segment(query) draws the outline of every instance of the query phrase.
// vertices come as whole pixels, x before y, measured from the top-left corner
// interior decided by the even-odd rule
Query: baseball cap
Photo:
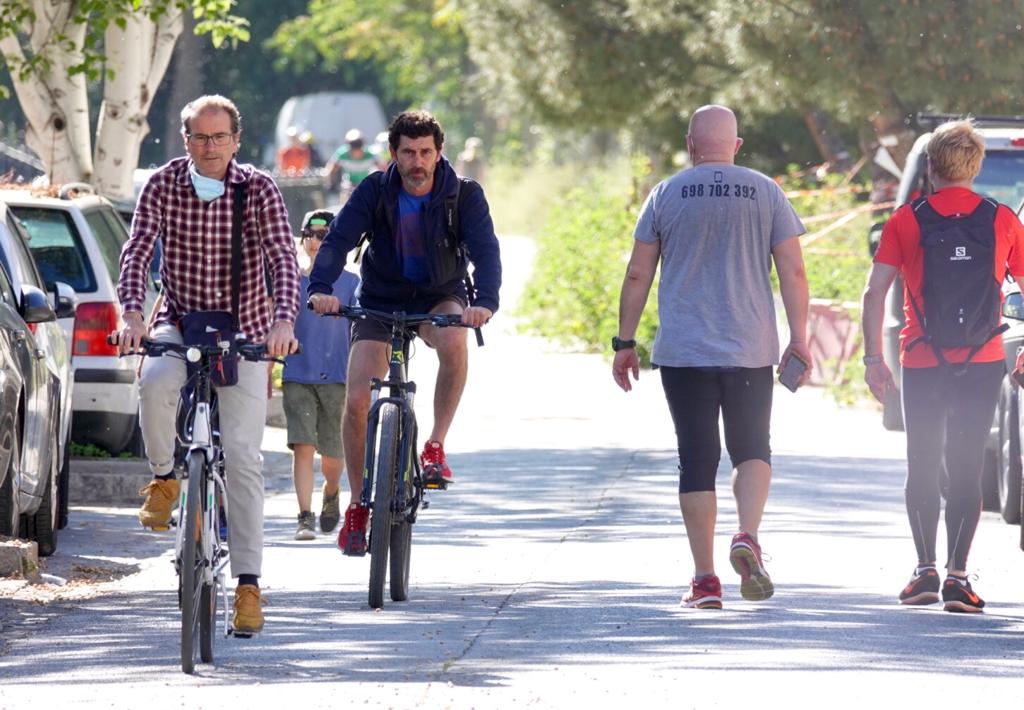
[[[333,219],[335,215],[331,211],[320,209],[310,211],[306,213],[303,219],[301,231],[304,234],[316,227],[327,227]]]

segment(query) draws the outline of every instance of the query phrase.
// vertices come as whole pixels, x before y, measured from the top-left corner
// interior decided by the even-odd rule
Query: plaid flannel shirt
[[[142,312],[151,259],[158,238],[163,248],[160,272],[165,299],[154,324],[173,323],[186,314],[197,311],[231,311],[231,241],[234,183],[247,182],[243,226],[242,273],[238,320],[242,331],[252,340],[264,340],[274,320],[294,323],[299,307],[299,277],[294,244],[283,199],[275,183],[267,174],[232,160],[227,171],[225,195],[205,203],[196,196],[189,173],[190,158],[182,157],[171,161],[156,172],[142,189],[133,219],[131,234],[121,253],[117,294],[124,311]],[[269,302],[264,264],[269,272],[274,292],[273,308]]]

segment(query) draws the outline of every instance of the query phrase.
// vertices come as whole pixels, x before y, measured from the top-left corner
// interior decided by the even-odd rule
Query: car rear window
[[[128,236],[123,224],[112,209],[101,209],[84,212],[84,216],[93,233],[112,282],[117,283],[119,276],[119,262],[122,248]]]
[[[1018,211],[1024,201],[1024,151],[988,151],[985,156],[980,172],[974,182],[974,191],[987,196]]]
[[[69,213],[60,210],[30,207],[11,207],[30,237],[29,246],[44,282],[48,284],[59,281],[69,284],[76,292],[94,292],[98,289],[95,276],[90,266],[80,237]]]

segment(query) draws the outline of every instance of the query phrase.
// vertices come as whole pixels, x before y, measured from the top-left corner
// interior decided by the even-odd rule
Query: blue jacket
[[[416,284],[403,277],[395,239],[387,219],[377,213],[381,181],[372,176],[359,184],[346,204],[332,222],[326,238],[321,246],[311,273],[308,294],[321,293],[330,294],[334,283],[342,272],[347,254],[354,249],[363,233],[372,232],[361,260],[360,304],[372,308],[376,302],[400,303],[425,297],[449,295],[460,292],[470,262],[474,268],[473,278],[476,294],[474,304],[497,312],[501,279],[500,248],[482,189],[467,189],[465,184],[460,188],[465,191],[459,216],[459,226],[468,259],[462,258],[454,273],[442,283]],[[436,272],[437,262],[435,251],[442,248],[451,249],[445,212],[445,198],[456,194],[458,175],[443,156],[436,167],[433,186],[424,221],[428,241],[427,252],[432,274]],[[393,163],[385,173],[384,204],[394,217],[391,223],[398,224],[398,198],[402,179]]]

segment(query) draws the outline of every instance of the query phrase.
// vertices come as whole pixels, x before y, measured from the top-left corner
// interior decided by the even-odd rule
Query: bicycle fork
[[[379,428],[381,407],[390,402],[399,407],[400,415],[399,454],[399,469],[401,477],[396,482],[395,495],[392,501],[392,512],[403,515],[408,522],[414,523],[421,501],[424,508],[430,505],[419,493],[419,463],[415,455],[416,443],[416,424],[413,410],[416,390],[415,382],[403,382],[398,384],[399,396],[380,397],[381,389],[386,386],[396,389],[395,384],[375,378],[371,381],[371,402],[368,419],[361,499],[362,505],[371,508],[376,464],[377,435]],[[412,482],[413,502],[409,502],[407,493]]]

